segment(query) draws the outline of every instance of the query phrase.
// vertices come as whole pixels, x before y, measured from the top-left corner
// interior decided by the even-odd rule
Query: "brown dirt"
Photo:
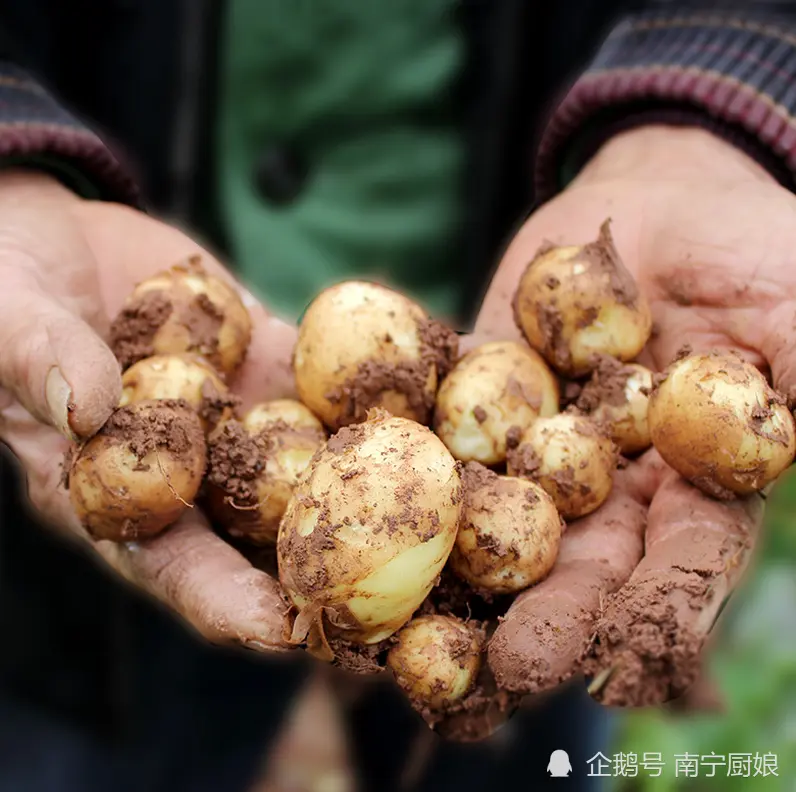
[[[592,377],[584,387],[575,403],[578,409],[587,414],[594,412],[601,404],[619,407],[627,403],[626,385],[628,380],[634,373],[633,368],[610,356],[601,356]]]
[[[410,409],[419,423],[428,424],[432,417],[436,395],[427,385],[430,369],[435,368],[439,382],[447,375],[455,363],[458,353],[458,337],[456,333],[437,321],[425,319],[418,328],[421,345],[420,359],[416,361],[404,361],[394,364],[376,360],[365,361],[360,364],[355,375],[347,380],[342,386],[325,395],[330,402],[344,406],[335,428],[363,421],[372,407],[378,406],[383,393],[390,391],[402,394],[406,397]]]
[[[124,306],[112,323],[110,331],[110,347],[124,370],[136,362],[154,354],[153,342],[156,333],[170,317],[174,307],[166,293],[158,292],[148,292]]]
[[[654,545],[625,586],[607,599],[603,613],[596,626],[596,637],[592,651],[584,665],[584,672],[593,678],[614,670],[594,696],[603,703],[614,706],[655,706],[684,694],[699,677],[701,672],[700,653],[713,624],[704,621],[705,609],[720,604],[713,601],[727,588],[719,584],[723,578],[730,583],[738,577],[751,548],[751,539],[741,525],[735,525],[725,536],[707,528],[694,528],[686,548],[677,536]]]
[[[238,418],[242,402],[241,398],[230,392],[221,392],[208,377],[202,384],[202,401],[198,411],[200,417],[206,424],[208,432],[212,431],[221,419],[228,414],[232,417]]]

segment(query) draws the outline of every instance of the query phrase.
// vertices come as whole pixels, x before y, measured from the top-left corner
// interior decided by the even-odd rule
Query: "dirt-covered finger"
[[[615,706],[655,706],[684,694],[699,677],[706,641],[722,609],[749,562],[762,520],[764,500],[758,495],[730,502],[713,500],[672,473],[667,476],[650,507],[645,556],[623,588],[609,597],[596,627],[597,639],[583,669],[592,680],[591,693],[602,703]]]

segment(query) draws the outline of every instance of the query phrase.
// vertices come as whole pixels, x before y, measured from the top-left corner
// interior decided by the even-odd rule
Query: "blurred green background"
[[[724,712],[711,714],[679,713],[670,710],[628,714],[623,717],[612,752],[636,753],[640,759],[645,752],[660,752],[668,762],[660,778],[652,778],[641,768],[635,778],[612,778],[611,792],[659,792],[705,790],[796,791],[796,470],[783,477],[768,500],[766,523],[762,546],[748,573],[742,589],[730,601],[719,622],[709,665],[711,675],[724,700]],[[777,753],[778,777],[727,777],[726,767],[717,769],[716,778],[676,778],[673,757],[678,754],[711,754],[724,755],[735,753]]]

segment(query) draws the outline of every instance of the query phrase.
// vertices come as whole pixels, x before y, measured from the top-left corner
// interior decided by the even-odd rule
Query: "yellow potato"
[[[113,323],[111,330],[111,347],[124,369],[143,358],[158,354],[190,352],[202,355],[219,371],[226,375],[235,371],[243,361],[250,342],[252,327],[251,318],[239,295],[231,285],[205,271],[196,255],[188,260],[137,284]]]
[[[414,704],[434,710],[440,710],[459,701],[472,689],[481,665],[482,637],[462,621],[453,617],[440,615],[427,615],[414,618],[396,634],[396,642],[387,655],[387,666],[393,673],[397,683]]]
[[[592,379],[584,388],[576,405],[594,420],[610,429],[613,440],[622,453],[630,455],[647,449],[651,444],[648,416],[649,398],[653,382],[652,371],[636,363],[626,364],[607,358],[594,373]]]
[[[144,400],[182,399],[189,403],[198,413],[206,433],[212,430],[218,422],[231,419],[237,401],[229,391],[226,385],[212,366],[199,355],[186,354],[156,355],[140,360],[125,371],[122,377],[122,395],[119,407]]]
[[[465,468],[463,478],[465,497],[464,514],[448,564],[454,572],[476,589],[494,594],[515,593],[542,580],[553,567],[558,554],[563,522],[550,495],[539,485],[523,479],[499,475],[476,463],[470,463]]]
[[[598,355],[608,355],[626,362],[634,359],[644,347],[651,333],[652,321],[649,306],[616,250],[606,221],[602,226],[598,240],[585,245],[543,248],[530,263],[521,278],[514,300],[515,321],[530,345],[539,352],[561,373],[571,377],[583,376],[595,367]]]
[[[323,635],[328,630],[354,643],[371,644],[384,640],[406,623],[434,586],[453,546],[462,510],[461,478],[456,462],[439,439],[426,427],[376,408],[364,423],[343,428],[316,454],[295,489],[280,527],[277,547],[280,579],[283,588],[298,611],[293,636],[296,643],[306,639],[310,648],[321,646],[317,654],[331,660]]]
[[[509,451],[508,474],[534,481],[550,494],[561,516],[568,521],[594,511],[606,500],[612,489],[613,475],[617,460],[616,448],[605,430],[586,417],[572,412],[565,412],[549,418],[539,418],[527,431],[516,448]]]
[[[173,523],[193,501],[199,489],[206,465],[206,448],[204,435],[198,416],[187,403],[167,400],[141,401],[117,409],[98,433],[84,445],[68,468],[68,484],[71,502],[81,523],[94,538],[118,541],[134,541],[154,536]]]
[[[227,421],[210,437],[207,496],[207,506],[214,520],[231,535],[254,544],[272,544],[276,542],[279,525],[298,480],[307,468],[312,457],[326,439],[324,427],[308,408],[299,402],[287,399],[282,399],[256,405],[246,413],[241,421]]]
[[[505,341],[483,344],[462,358],[442,383],[437,395],[434,426],[437,433],[454,456],[461,461],[476,461],[488,466],[504,462],[506,457],[506,436],[510,429],[522,433],[540,416],[549,416],[558,413],[559,390],[557,381],[544,360],[524,343]]]
[[[370,408],[380,407],[399,417],[405,417],[424,424],[429,422],[439,381],[448,371],[456,354],[457,336],[429,317],[424,310],[406,297],[380,285],[351,280],[326,289],[309,306],[301,322],[292,360],[299,399],[333,429],[362,421]]]
[[[784,400],[769,385],[764,377],[754,366],[733,353],[714,353],[687,356],[673,363],[650,396],[649,424],[653,444],[665,461],[681,475],[710,495],[725,499],[758,491],[774,481],[793,462],[796,451],[796,430],[793,417]]]

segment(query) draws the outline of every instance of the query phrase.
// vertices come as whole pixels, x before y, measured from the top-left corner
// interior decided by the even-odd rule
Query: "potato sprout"
[[[612,488],[614,471],[617,460],[616,448],[603,428],[586,417],[572,412],[567,412],[548,418],[540,418],[526,431],[516,448],[509,451],[507,473],[534,481],[550,494],[561,516],[568,520],[583,516],[597,509],[607,498]]]
[[[540,486],[530,481],[499,475],[476,463],[470,463],[465,468],[463,478],[465,503],[462,522],[448,563],[454,572],[476,589],[493,594],[515,593],[543,579],[550,571],[557,557],[563,522],[550,495]]]
[[[124,369],[137,361],[153,355],[189,352],[203,355],[220,373],[229,374],[236,370],[244,358],[251,338],[251,318],[235,289],[224,281],[206,273],[197,255],[184,264],[174,266],[137,284],[111,327],[111,348]]]
[[[396,634],[396,642],[387,655],[387,667],[392,671],[398,685],[415,705],[423,709],[440,710],[459,701],[472,689],[480,668],[482,636],[463,622],[453,617],[440,615],[427,615],[414,618]]]
[[[537,417],[554,415],[558,412],[559,392],[557,381],[543,359],[524,343],[505,341],[486,343],[463,357],[443,382],[438,392],[435,414],[435,430],[454,456],[461,461],[477,461],[487,466],[505,462],[507,432],[514,427],[520,433],[526,430]]]
[[[522,275],[514,300],[515,321],[531,346],[538,351],[561,373],[573,377],[584,375],[594,368],[599,355],[609,355],[628,362],[640,353],[650,336],[652,324],[649,307],[616,250],[606,221],[602,226],[598,240],[587,245],[559,247],[547,245],[540,250]]]
[[[333,430],[363,420],[371,407],[381,407],[393,414],[427,424],[430,418],[439,381],[447,374],[457,350],[457,338],[454,333],[433,320],[415,303],[394,291],[375,284],[351,281],[326,289],[309,306],[301,322],[293,360],[296,383],[300,399]]]
[[[297,610],[292,639],[296,642],[306,641],[311,651],[328,660],[332,655],[324,636],[326,629],[353,643],[373,644],[387,638],[406,623],[432,589],[454,543],[462,509],[462,486],[458,465],[440,440],[427,428],[377,408],[369,413],[366,422],[341,429],[314,457],[295,489],[279,529],[278,552],[280,583]]]
[[[691,354],[674,362],[665,373],[665,378],[655,387],[650,398],[649,419],[652,442],[664,460],[685,478],[712,496],[725,499],[758,491],[776,479],[793,461],[796,450],[796,426],[784,399],[771,388],[764,377],[754,366],[732,353]]]
[[[653,382],[653,376],[650,370],[636,363],[625,364],[610,358],[604,358],[577,400],[578,408],[609,429],[613,440],[622,453],[630,455],[647,449],[651,444],[648,419],[649,396]]]
[[[215,370],[200,356],[188,354],[157,355],[140,360],[125,371],[122,377],[123,388],[120,407],[143,400],[162,399],[183,399],[199,413],[205,432],[212,430],[216,424],[232,417],[237,402]]]
[[[212,517],[232,536],[245,539],[254,544],[272,544],[276,542],[279,525],[295,486],[314,454],[327,438],[323,425],[302,403],[287,399],[281,399],[256,405],[246,413],[241,421],[229,420],[220,425],[209,441],[208,483],[206,501]]]
[[[120,541],[136,541],[154,536],[171,524],[191,505],[199,490],[206,463],[205,439],[198,416],[186,402],[166,400],[141,401],[117,409],[98,433],[79,450],[67,469],[70,499],[80,521],[93,538]]]

